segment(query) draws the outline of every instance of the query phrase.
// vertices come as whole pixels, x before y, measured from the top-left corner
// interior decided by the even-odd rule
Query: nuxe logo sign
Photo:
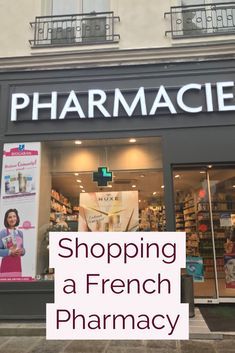
[[[111,201],[117,201],[120,199],[116,196],[107,195],[103,197],[98,197],[98,201],[110,202]]]

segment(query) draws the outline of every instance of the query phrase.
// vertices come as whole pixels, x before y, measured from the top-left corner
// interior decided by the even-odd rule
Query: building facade
[[[235,75],[234,52],[235,34],[233,2],[218,1],[164,1],[155,2],[107,0],[96,1],[80,0],[61,1],[57,0],[18,0],[9,4],[0,0],[1,25],[4,30],[0,34],[0,134],[2,159],[1,192],[1,228],[4,228],[4,216],[8,209],[18,209],[20,218],[19,230],[23,231],[25,254],[21,258],[21,277],[8,275],[1,269],[0,297],[9,304],[1,308],[0,318],[41,318],[45,316],[45,303],[53,300],[53,272],[48,263],[48,231],[59,229],[98,231],[124,230],[161,231],[186,231],[187,270],[194,278],[195,302],[208,303],[235,302],[235,237],[233,232],[235,221],[235,168],[234,79]],[[115,197],[119,200],[127,194],[137,196],[138,220],[130,226],[121,216],[102,218],[83,210],[96,204],[101,195]],[[113,178],[105,184],[94,182],[92,177],[102,166],[113,172]],[[4,239],[0,244],[2,250],[11,248]]]

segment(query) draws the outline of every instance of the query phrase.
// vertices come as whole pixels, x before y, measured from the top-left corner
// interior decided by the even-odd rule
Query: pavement
[[[28,336],[16,337],[1,337],[0,350],[1,353],[230,353],[235,352],[235,339],[215,340],[199,340],[177,341],[168,341],[158,340],[144,341],[140,340],[120,341],[106,341],[102,340],[98,341],[47,341],[45,337],[35,336],[28,337]]]
[[[235,353],[235,332],[211,332],[205,322],[198,308],[195,308],[195,317],[190,319],[190,338],[188,341],[162,340],[97,340],[73,340],[46,340],[45,335],[46,330],[45,323],[35,322],[16,323],[10,322],[0,322],[0,353]]]

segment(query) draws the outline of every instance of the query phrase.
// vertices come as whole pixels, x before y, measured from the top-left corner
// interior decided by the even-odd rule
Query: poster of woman
[[[226,284],[226,288],[235,288],[235,254],[230,254],[232,255],[225,255],[224,258],[225,278]]]
[[[0,267],[0,277],[21,277],[22,275],[21,256],[25,256],[25,249],[23,245],[23,232],[17,229],[18,225],[19,227],[20,220],[17,209],[8,209],[5,214],[4,220],[4,224],[5,228],[0,231],[0,255],[2,259]]]

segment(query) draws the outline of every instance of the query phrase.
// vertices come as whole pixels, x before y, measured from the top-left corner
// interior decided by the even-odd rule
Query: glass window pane
[[[83,0],[82,3],[83,13],[98,12],[104,12],[109,11],[109,0],[95,0],[97,1],[91,0]]]
[[[78,11],[78,4],[79,4],[78,0],[65,0],[67,1],[61,0],[53,0],[52,5],[52,15],[59,15],[72,14],[76,14]]]
[[[42,161],[43,171],[41,175],[41,188],[43,197],[40,202],[39,242],[40,246],[38,260],[38,276],[49,278],[53,275],[48,267],[48,230],[91,231],[150,231],[164,231],[166,226],[164,201],[163,203],[164,194],[161,139],[154,136],[154,138],[140,138],[131,143],[126,139],[95,141],[82,141],[81,145],[75,144],[75,141],[50,142],[42,144]],[[112,180],[107,181],[107,185],[98,185],[96,174],[94,182],[93,178],[99,167],[107,167],[113,174]]]
[[[211,227],[211,221],[209,209],[209,200],[207,175],[204,169],[195,168],[175,169],[173,175],[174,183],[176,231],[186,231],[186,236],[187,272],[193,276],[194,280],[194,287],[195,297],[212,298],[217,298],[216,289],[213,250],[213,241]]]
[[[217,272],[219,288],[219,295],[222,297],[234,297],[235,293],[235,168],[220,168],[212,167],[209,172],[210,180],[212,202],[213,224],[215,237],[216,259]]]

